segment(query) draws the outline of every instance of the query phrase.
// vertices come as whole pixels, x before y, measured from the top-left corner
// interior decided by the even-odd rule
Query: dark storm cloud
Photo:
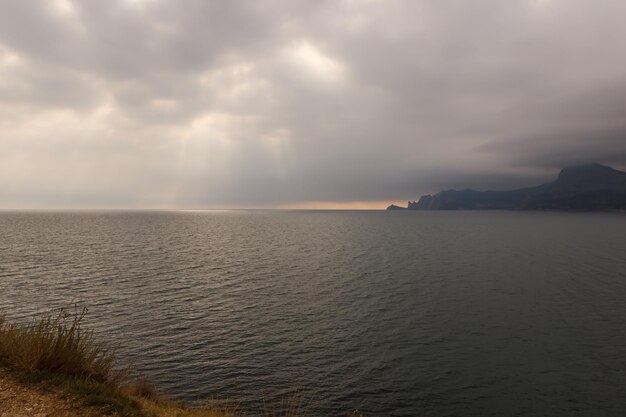
[[[510,160],[517,165],[553,168],[589,163],[591,161],[601,161],[617,168],[626,166],[626,125],[621,128],[615,126],[596,130],[582,130],[559,132],[554,134],[546,133],[538,137],[527,137],[506,143],[500,143],[485,147],[484,150],[488,151]]]
[[[562,165],[595,161],[626,168],[626,30],[621,19],[626,13],[626,3],[617,0],[590,2],[581,0],[471,1],[262,1],[83,0],[18,1],[0,0],[0,186],[5,206],[135,206],[168,207],[235,205],[267,206],[312,201],[404,200],[444,188],[505,188],[537,184],[554,176]]]

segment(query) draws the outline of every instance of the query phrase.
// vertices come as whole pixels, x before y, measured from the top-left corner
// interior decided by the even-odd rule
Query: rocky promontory
[[[507,191],[478,191],[470,189],[442,191],[433,195],[424,195],[416,202],[408,202],[406,208],[393,205],[389,206],[386,210],[465,210],[488,209],[537,210],[626,210],[626,173],[601,164],[594,163],[563,168],[555,181],[537,186]]]

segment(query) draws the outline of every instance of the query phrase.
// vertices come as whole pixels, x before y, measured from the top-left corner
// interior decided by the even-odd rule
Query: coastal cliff
[[[286,397],[262,410],[246,410],[244,405],[228,399],[214,399],[196,407],[189,407],[160,393],[155,386],[141,376],[131,379],[129,368],[121,368],[117,365],[115,356],[109,345],[95,338],[92,330],[81,328],[81,322],[87,311],[62,309],[55,313],[47,313],[29,322],[10,322],[0,314],[0,417],[228,417],[265,416],[304,417],[302,398],[296,395]],[[351,415],[357,417],[364,417],[355,410]]]
[[[446,190],[433,195],[424,195],[416,202],[409,202],[406,208],[390,205],[387,210],[465,210],[488,209],[533,210],[626,210],[626,173],[601,164],[589,164],[569,167],[562,169],[556,180],[552,182],[537,186],[507,191],[478,191],[470,189],[460,190]]]

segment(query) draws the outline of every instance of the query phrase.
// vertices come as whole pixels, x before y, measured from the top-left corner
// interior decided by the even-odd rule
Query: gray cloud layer
[[[595,161],[626,167],[626,25],[626,3],[620,0],[420,1],[343,0],[331,1],[83,0],[0,0],[0,207],[171,207],[270,206],[321,201],[400,201],[443,188],[475,187],[500,189],[535,184],[552,177],[561,165]]]

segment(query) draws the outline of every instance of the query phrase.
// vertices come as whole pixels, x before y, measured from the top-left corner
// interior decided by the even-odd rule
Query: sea
[[[356,409],[365,416],[626,416],[626,213],[527,212],[523,211],[231,211],[156,211],[0,212],[0,311],[13,320],[28,320],[36,314],[72,305],[89,308],[83,324],[116,348],[119,363],[145,376],[172,397],[195,404],[211,398],[233,401],[255,410],[262,404],[282,404],[294,398],[301,402],[301,411],[312,416],[345,416]]]

